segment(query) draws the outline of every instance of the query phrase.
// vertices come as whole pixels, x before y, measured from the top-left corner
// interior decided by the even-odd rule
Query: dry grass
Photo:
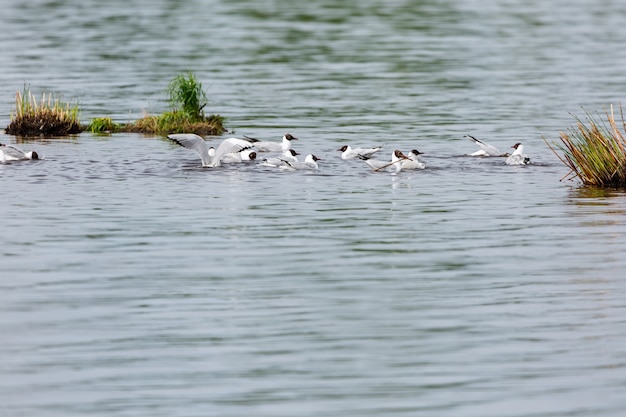
[[[64,136],[70,134],[80,133],[82,129],[79,122],[79,112],[78,105],[71,106],[63,102],[51,93],[42,93],[41,99],[37,100],[35,96],[28,88],[24,88],[23,92],[17,92],[15,98],[16,106],[15,111],[11,113],[11,121],[5,130],[7,134],[22,136]]]
[[[587,125],[577,118],[576,126],[570,128],[564,132],[559,132],[560,142],[550,142],[543,138],[546,143],[557,156],[570,170],[563,178],[571,179],[578,178],[583,184],[604,187],[626,187],[626,141],[624,137],[626,126],[621,106],[620,105],[621,126],[620,130],[614,116],[613,107],[611,105],[610,112],[606,114],[607,123],[601,122],[587,113]],[[561,151],[561,156],[557,150]]]

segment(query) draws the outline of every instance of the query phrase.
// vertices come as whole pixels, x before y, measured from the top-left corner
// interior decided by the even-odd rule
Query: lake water
[[[202,169],[197,155],[162,138],[125,134],[23,140],[0,133],[0,142],[37,150],[45,160],[0,164],[2,229],[0,247],[0,417],[69,416],[474,416],[479,417],[620,416],[626,408],[626,192],[590,189],[561,179],[568,172],[541,138],[554,139],[586,111],[603,112],[622,101],[626,75],[626,3],[612,1],[424,0],[295,2],[275,0],[201,1],[37,1],[5,3],[0,17],[0,127],[9,123],[14,93],[28,83],[36,93],[46,89],[80,102],[83,122],[101,115],[123,122],[167,110],[164,91],[170,79],[187,69],[194,72],[210,95],[209,112],[225,116],[230,133],[277,140],[287,131],[299,138],[294,149],[321,157],[319,172],[280,172],[252,165]],[[360,161],[342,161],[336,149],[345,143],[366,146],[385,144],[385,158],[392,149],[419,149],[428,168],[420,172],[373,173]],[[521,167],[506,166],[501,158],[477,159],[462,156],[478,149],[462,135],[470,133],[504,149],[522,141],[534,164]]]

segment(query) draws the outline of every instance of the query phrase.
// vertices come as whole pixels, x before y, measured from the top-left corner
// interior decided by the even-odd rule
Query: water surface
[[[621,31],[625,6],[613,2],[465,1],[303,2],[241,0],[230,2],[30,2],[5,6],[1,18],[0,125],[7,125],[15,91],[27,83],[80,100],[83,120],[108,115],[122,122],[167,109],[163,89],[178,72],[192,70],[209,90],[209,111],[226,116],[231,133],[277,140],[287,131],[300,138],[294,148],[323,157],[317,173],[278,172],[252,165],[202,169],[195,154],[161,138],[126,134],[26,140],[0,134],[0,141],[38,150],[45,160],[0,165],[2,183],[0,257],[0,416],[137,416],[254,415],[277,416],[619,416],[626,405],[625,341],[626,194],[619,190],[594,190],[558,180],[568,173],[540,137],[556,138],[583,110],[602,111],[621,100],[626,59]],[[393,148],[423,150],[427,170],[396,175],[369,172],[361,161],[341,161],[336,149],[344,143],[371,146],[385,143],[385,157]],[[475,159],[462,156],[477,149],[461,136],[470,133],[504,149],[521,140],[534,164],[522,167],[507,167],[500,158]]]

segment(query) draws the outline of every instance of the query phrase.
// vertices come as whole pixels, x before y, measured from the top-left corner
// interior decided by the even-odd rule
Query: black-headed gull
[[[297,162],[297,156],[299,153],[292,149],[283,152],[280,157],[264,158],[260,164],[261,165],[271,167],[277,167],[285,165],[286,161],[293,162]]]
[[[278,168],[288,170],[317,170],[318,166],[317,161],[322,160],[316,156],[312,154],[308,154],[303,162],[293,161],[289,161],[285,160],[283,165]]]
[[[380,171],[384,170],[390,172],[396,173],[402,171],[402,161],[409,158],[399,150],[394,150],[393,154],[392,152],[391,162],[387,161],[372,159],[365,157],[358,157],[364,160],[366,164],[370,167],[375,171]]]
[[[4,163],[8,161],[29,160],[36,160],[40,159],[38,153],[35,151],[25,151],[13,145],[7,145],[0,143],[0,162]]]
[[[408,159],[402,159],[402,169],[425,169],[425,164],[418,159],[418,156],[424,154],[413,148],[407,155]]]
[[[201,136],[194,134],[182,133],[184,134],[171,134],[166,137],[181,146],[195,151],[200,155],[202,162],[202,166],[207,167],[216,167],[220,166],[225,155],[238,152],[252,148],[252,143],[246,140],[235,138],[228,138],[221,142],[219,146],[215,149],[210,148]]]
[[[236,163],[252,161],[256,160],[257,153],[252,149],[245,149],[238,152],[234,152],[225,154],[222,158],[222,163]],[[213,148],[209,148],[209,155],[215,154],[215,150]]]
[[[466,135],[463,137],[467,138],[477,144],[481,149],[473,153],[469,154],[469,156],[498,156],[503,157],[511,155],[509,154],[500,152],[496,147],[492,145],[479,140],[474,137],[470,135]]]
[[[371,158],[373,154],[377,152],[382,149],[382,146],[369,148],[357,148],[353,149],[348,145],[344,145],[336,151],[342,151],[341,158],[345,160],[349,159],[353,159],[362,157]]]
[[[290,134],[291,133],[286,133],[283,137],[281,142],[261,141],[257,139],[245,136],[243,137],[252,142],[257,151],[262,152],[285,152],[291,148],[291,141],[299,139],[295,137]]]
[[[530,164],[530,158],[523,154],[524,149],[522,143],[517,143],[511,147],[516,150],[504,161],[508,165],[525,165]]]

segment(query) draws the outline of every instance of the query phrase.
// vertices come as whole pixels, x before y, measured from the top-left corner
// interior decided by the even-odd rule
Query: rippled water
[[[300,138],[295,148],[322,157],[318,173],[277,172],[252,165],[203,170],[196,155],[161,138],[124,134],[20,141],[19,146],[45,154],[45,160],[1,165],[3,230],[0,239],[0,416],[229,416],[252,415],[277,416],[617,416],[626,408],[626,333],[625,304],[626,194],[618,190],[594,190],[558,180],[568,173],[540,138],[556,138],[584,110],[603,111],[620,101],[626,80],[623,26],[626,6],[618,2],[550,1],[384,1],[304,2],[239,0],[226,2],[71,2],[35,1],[6,5],[0,15],[0,125],[7,125],[14,93],[26,82],[80,100],[83,120],[107,114],[122,122],[166,109],[163,89],[178,72],[192,69],[208,90],[210,111],[226,116],[229,130],[276,141],[287,131]],[[336,150],[343,143],[423,150],[427,170],[396,175],[369,172],[361,161],[341,161]],[[500,160],[463,157],[476,146],[461,137],[469,132],[504,149],[521,140],[535,164],[510,168]],[[17,143],[17,138],[0,134],[1,143]]]

